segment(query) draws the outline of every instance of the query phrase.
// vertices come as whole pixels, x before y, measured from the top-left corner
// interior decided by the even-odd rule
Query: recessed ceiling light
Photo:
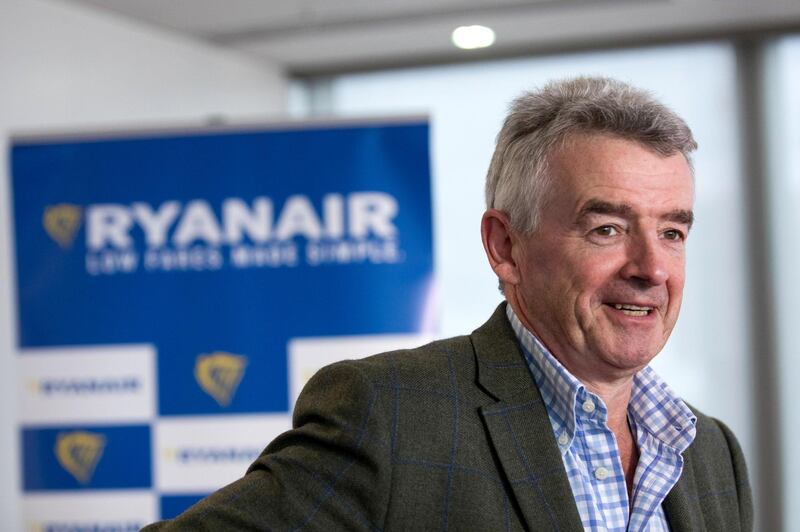
[[[459,48],[464,49],[471,49],[484,48],[492,45],[495,40],[495,32],[489,27],[478,25],[472,25],[468,26],[460,26],[453,31],[451,38],[454,45]]]

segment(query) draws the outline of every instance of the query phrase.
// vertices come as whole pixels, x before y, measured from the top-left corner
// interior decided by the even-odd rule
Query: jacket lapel
[[[664,500],[663,507],[668,521],[673,532],[702,532],[707,529],[702,517],[702,509],[698,499],[693,467],[690,453],[684,452],[684,464],[681,476],[676,484]]]
[[[471,335],[475,352],[479,384],[496,399],[495,403],[482,407],[481,414],[493,445],[521,512],[530,530],[582,530],[582,524],[546,410],[505,314],[505,304],[501,304],[487,323]]]

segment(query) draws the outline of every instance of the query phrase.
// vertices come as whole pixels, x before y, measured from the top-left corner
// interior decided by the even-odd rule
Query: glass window
[[[794,394],[800,380],[800,339],[797,334],[798,319],[796,309],[800,296],[800,283],[796,275],[800,270],[800,248],[796,231],[800,224],[800,123],[800,71],[796,68],[800,61],[800,36],[791,36],[777,42],[769,49],[766,102],[768,123],[767,139],[771,208],[773,286],[775,295],[778,338],[781,419],[785,518],[785,530],[800,530],[800,515],[792,505],[800,501],[800,487],[796,480],[800,474],[800,457],[794,451],[800,438],[800,424],[792,406],[796,400]]]
[[[510,101],[524,90],[539,86],[552,79],[583,74],[611,76],[650,90],[689,121],[700,146],[694,160],[697,178],[696,225],[689,240],[687,281],[682,316],[664,353],[656,359],[655,367],[682,396],[711,415],[724,419],[737,433],[753,466],[750,420],[749,342],[746,273],[744,265],[744,204],[738,149],[735,57],[733,47],[725,42],[585,53],[344,75],[323,82],[329,92],[324,99],[332,112],[343,115],[430,114],[432,125],[434,218],[442,336],[467,333],[483,322],[502,298],[481,246],[479,227],[483,204],[483,183],[497,133]]]

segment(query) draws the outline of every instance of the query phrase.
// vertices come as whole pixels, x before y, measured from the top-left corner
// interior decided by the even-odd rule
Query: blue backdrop
[[[156,349],[157,400],[153,420],[179,416],[288,412],[289,405],[287,377],[287,341],[292,338],[418,332],[431,296],[433,270],[428,125],[422,120],[386,124],[324,125],[276,129],[142,133],[113,136],[17,139],[11,148],[11,160],[18,288],[18,335],[22,357],[36,357],[36,348],[151,343]],[[73,412],[68,423],[21,421],[24,491],[151,486],[151,449],[145,444],[151,431],[147,425],[120,423],[76,425],[81,412]],[[78,483],[53,451],[57,435],[75,430],[103,434],[100,461],[87,465],[91,479]],[[89,373],[69,385],[88,395],[104,384]],[[126,454],[137,467],[121,465]]]

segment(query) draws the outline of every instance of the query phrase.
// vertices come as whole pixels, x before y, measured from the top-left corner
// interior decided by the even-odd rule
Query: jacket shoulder
[[[348,360],[336,363],[323,369],[323,371],[341,371],[347,369],[357,372],[373,384],[382,385],[395,385],[399,383],[421,387],[435,387],[451,381],[454,376],[459,379],[467,377],[474,378],[474,351],[469,336],[459,336],[431,342],[416,348],[390,351],[354,360]]]
[[[496,364],[502,366],[514,366],[520,364],[520,354],[516,339],[506,317],[506,304],[501,302],[487,322],[468,335],[457,336],[432,342],[416,348],[386,352],[358,360],[342,362],[332,366],[341,365],[362,372],[375,382],[385,384],[388,380],[395,385],[399,382],[408,383],[415,386],[434,387],[451,386],[456,383],[473,385],[476,381],[478,371],[477,367],[480,358],[482,364]]]

